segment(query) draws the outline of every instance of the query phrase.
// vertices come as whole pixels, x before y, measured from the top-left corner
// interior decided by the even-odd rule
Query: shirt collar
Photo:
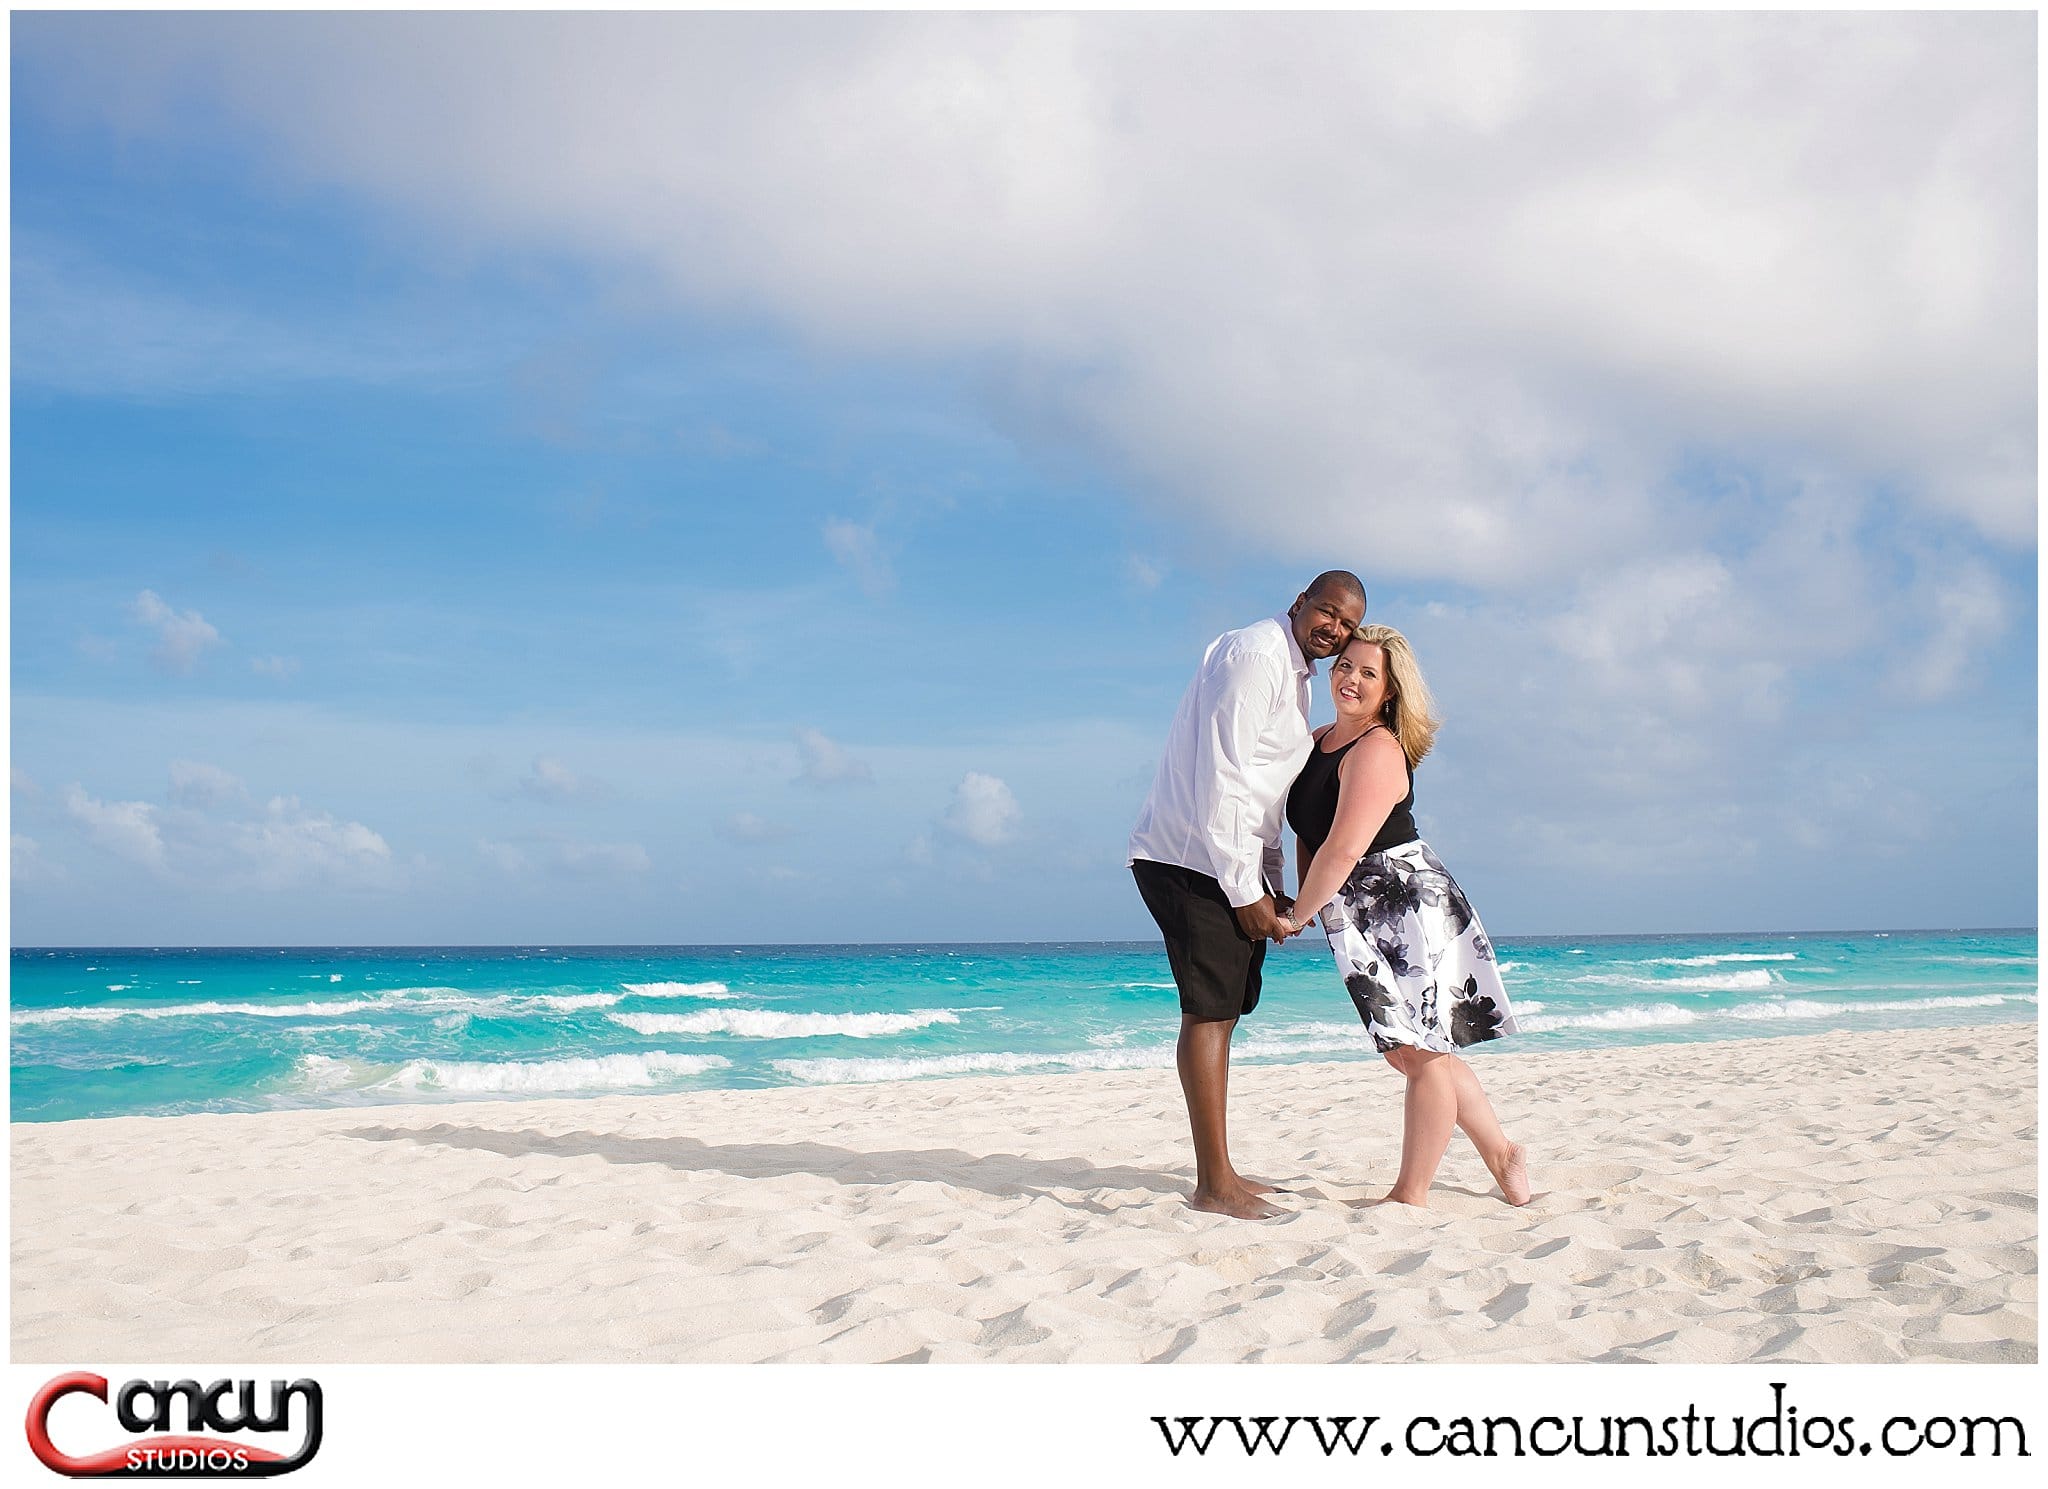
[[[1315,664],[1306,659],[1292,628],[1291,617],[1283,612],[1274,618],[1280,626],[1286,639],[1293,669],[1298,676],[1315,676]]]

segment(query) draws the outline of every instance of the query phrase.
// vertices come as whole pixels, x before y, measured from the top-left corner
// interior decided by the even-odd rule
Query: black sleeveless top
[[[1297,869],[1305,878],[1308,863],[1319,853],[1332,828],[1340,794],[1339,765],[1349,750],[1375,730],[1369,729],[1337,751],[1325,753],[1317,740],[1286,801],[1286,821],[1301,840],[1302,863]],[[1408,769],[1409,789],[1406,798],[1391,810],[1366,852],[1374,853],[1418,839],[1412,813],[1414,796],[1412,767]]]

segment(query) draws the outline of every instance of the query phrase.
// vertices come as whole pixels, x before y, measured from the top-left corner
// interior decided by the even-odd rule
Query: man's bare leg
[[[1177,1067],[1188,1108],[1197,1162],[1196,1186],[1189,1202],[1192,1209],[1250,1219],[1270,1218],[1283,1213],[1261,1200],[1260,1192],[1234,1172],[1227,1153],[1226,1116],[1230,1040],[1236,1020],[1200,1020],[1184,1013],[1177,1048]]]

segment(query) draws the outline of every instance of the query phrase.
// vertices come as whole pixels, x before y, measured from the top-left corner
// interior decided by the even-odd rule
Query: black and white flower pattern
[[[1517,1032],[1493,947],[1463,891],[1424,843],[1416,841],[1364,857],[1340,891],[1337,915],[1325,917],[1328,936],[1349,994],[1377,1049],[1384,1053],[1402,1045],[1446,1052]]]

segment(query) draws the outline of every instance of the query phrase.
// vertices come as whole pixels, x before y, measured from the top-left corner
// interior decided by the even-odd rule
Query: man
[[[1236,1021],[1258,1004],[1267,938],[1285,939],[1280,915],[1293,908],[1285,894],[1281,843],[1285,798],[1311,747],[1309,715],[1313,663],[1341,652],[1366,613],[1362,582],[1346,571],[1320,574],[1284,614],[1225,634],[1211,644],[1176,713],[1154,783],[1129,841],[1128,864],[1165,941],[1183,1013],[1176,1059],[1196,1148],[1197,1176],[1190,1207],[1245,1218],[1268,1218],[1280,1212],[1262,1199],[1272,1188],[1237,1175],[1227,1154],[1226,1115],[1229,1045]]]

